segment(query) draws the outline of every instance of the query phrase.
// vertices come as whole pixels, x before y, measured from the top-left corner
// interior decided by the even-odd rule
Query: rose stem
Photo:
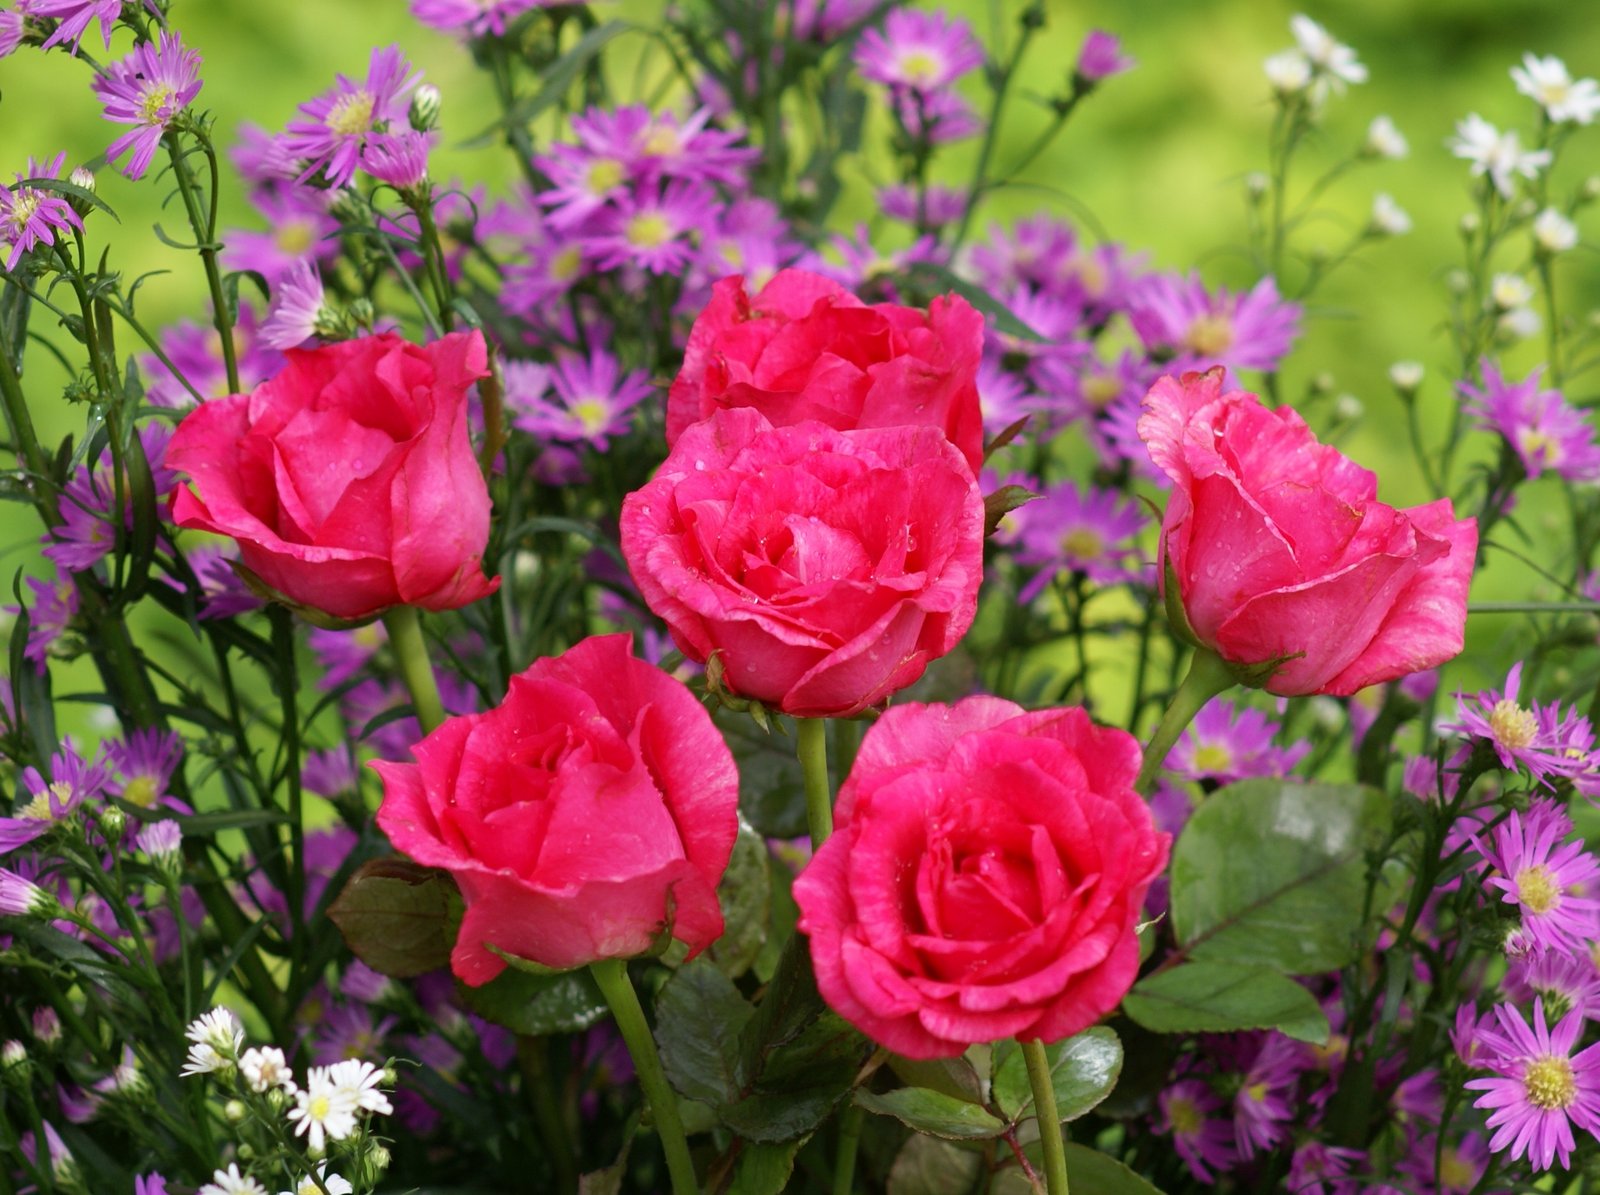
[[[665,1077],[653,1037],[628,974],[625,959],[605,959],[590,963],[590,970],[614,1016],[618,1028],[630,1053],[641,1088],[653,1113],[658,1136],[665,1152],[673,1195],[698,1195],[699,1187],[683,1128],[676,1097]]]
[[[797,723],[797,754],[803,771],[808,826],[814,851],[824,843],[833,831],[832,801],[827,758],[827,719],[798,718]],[[839,1130],[832,1188],[833,1195],[851,1195],[854,1189],[854,1174],[864,1110],[852,1102],[846,1104],[838,1115]]]
[[[423,732],[430,733],[444,721],[445,716],[416,608],[408,606],[395,606],[384,612],[383,621],[389,636],[390,644]]]
[[[1024,1059],[1032,1090],[1039,1127],[1048,1195],[1069,1195],[1069,1185],[1064,1144],[1049,1062],[1044,1045],[1040,1040],[1018,1041]]]
[[[1238,680],[1224,661],[1206,647],[1196,647],[1188,671],[1146,745],[1135,788],[1140,795],[1148,796],[1154,787],[1165,760],[1174,744],[1202,707],[1213,697],[1236,684]]]
[[[833,831],[832,807],[827,760],[826,719],[797,718],[797,753],[803,772],[806,803],[807,823],[814,850],[820,847]]]

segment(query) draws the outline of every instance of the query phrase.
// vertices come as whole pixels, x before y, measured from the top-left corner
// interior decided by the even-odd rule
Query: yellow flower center
[[[1242,1093],[1251,1101],[1255,1103],[1263,1103],[1269,1086],[1265,1082],[1260,1082],[1244,1088]]]
[[[48,794],[41,792],[20,808],[17,815],[20,819],[45,821],[50,819],[52,815]]]
[[[1232,770],[1234,763],[1232,754],[1226,745],[1218,743],[1205,743],[1196,749],[1193,756],[1194,768],[1198,772],[1225,774]]]
[[[1221,356],[1234,342],[1234,330],[1230,320],[1224,315],[1203,315],[1194,320],[1188,328],[1184,343],[1187,348],[1200,355],[1210,357]]]
[[[375,99],[370,93],[363,89],[338,98],[325,119],[326,128],[337,134],[350,135],[368,132],[372,128]]]
[[[316,1122],[325,1121],[331,1111],[331,1100],[326,1094],[318,1094],[309,1100],[307,1106],[308,1118]]]
[[[1519,429],[1516,435],[1519,451],[1528,458],[1539,461],[1546,468],[1557,468],[1564,457],[1560,441],[1541,429],[1531,427]]]
[[[1537,721],[1535,715],[1509,699],[1502,699],[1495,705],[1488,718],[1492,734],[1498,743],[1512,749],[1524,748],[1531,744],[1537,734]]]
[[[1104,539],[1092,529],[1079,527],[1069,531],[1061,538],[1061,546],[1065,555],[1082,560],[1093,560],[1103,555],[1105,547]]]
[[[898,63],[899,73],[906,82],[916,86],[929,86],[936,83],[941,72],[941,63],[936,56],[925,50],[913,50],[902,55]]]
[[[139,115],[143,124],[150,125],[162,123],[163,117],[163,110],[167,104],[176,94],[175,89],[166,85],[158,85],[146,92],[141,99],[139,106]]]
[[[637,214],[628,221],[625,235],[629,243],[639,248],[656,248],[672,239],[673,229],[669,221],[658,212]]]
[[[1070,270],[1075,273],[1080,284],[1091,297],[1099,297],[1105,292],[1108,280],[1107,273],[1100,263],[1091,257],[1084,256],[1073,259]]]
[[[1441,1189],[1446,1190],[1469,1190],[1477,1180],[1477,1170],[1471,1163],[1464,1159],[1454,1147],[1446,1145],[1441,1158],[1438,1173],[1438,1180]]]
[[[571,405],[570,410],[577,418],[587,434],[592,436],[600,432],[608,422],[609,412],[607,405],[601,400],[596,398],[587,398]]]
[[[23,230],[42,202],[42,194],[32,189],[24,189],[14,194],[9,215],[10,222],[19,233]]]
[[[274,234],[274,246],[286,255],[297,257],[306,255],[312,249],[316,238],[314,225],[308,221],[288,221],[279,227]]]
[[[156,780],[148,776],[137,776],[128,782],[122,791],[122,799],[141,808],[148,808],[152,806],[157,794]]]
[[[585,187],[592,195],[599,196],[620,184],[624,176],[624,169],[621,163],[612,159],[598,159],[590,165],[585,177]]]
[[[1555,908],[1561,901],[1561,889],[1553,872],[1545,864],[1536,864],[1519,870],[1514,878],[1520,903],[1534,914],[1543,915]]]
[[[651,128],[644,138],[642,144],[643,151],[651,156],[668,157],[678,155],[682,149],[682,141],[676,129],[665,125],[656,125]]]
[[[1176,1097],[1168,1101],[1167,1114],[1175,1136],[1185,1137],[1197,1135],[1203,1127],[1204,1119],[1199,1109],[1193,1101],[1182,1097]]]
[[[1081,392],[1086,402],[1096,410],[1101,410],[1108,406],[1118,395],[1122,388],[1120,381],[1112,376],[1098,375],[1085,378],[1081,386]]]
[[[1543,1110],[1565,1109],[1576,1101],[1577,1089],[1574,1074],[1569,1060],[1563,1057],[1545,1056],[1528,1063],[1522,1080],[1528,1100],[1534,1106]]]
[[[578,246],[570,246],[561,250],[551,258],[549,268],[551,277],[558,282],[566,282],[576,278],[580,271],[582,263],[582,255]]]

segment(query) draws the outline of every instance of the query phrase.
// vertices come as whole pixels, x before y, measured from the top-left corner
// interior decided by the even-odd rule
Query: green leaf
[[[950,1141],[922,1134],[913,1134],[896,1156],[888,1175],[887,1188],[888,1195],[965,1195],[973,1189],[982,1167],[981,1160],[977,1154]]]
[[[854,1097],[856,1104],[871,1112],[894,1117],[918,1132],[952,1140],[984,1140],[1001,1136],[1007,1129],[1007,1124],[980,1106],[924,1088],[900,1088],[883,1094],[858,1089]]]
[[[509,968],[488,984],[473,988],[458,984],[458,989],[469,1009],[516,1033],[532,1036],[576,1032],[590,1027],[608,1015],[609,1009],[586,969],[545,976],[535,975]]]
[[[1311,993],[1292,980],[1268,968],[1212,962],[1190,962],[1139,981],[1123,1000],[1123,1013],[1142,1026],[1160,1033],[1228,1032],[1237,1030],[1277,1028],[1292,1038],[1324,1045],[1330,1032],[1327,1018]]]
[[[741,816],[737,836],[729,864],[719,885],[718,894],[725,927],[723,935],[708,949],[709,958],[728,976],[736,978],[751,968],[767,937],[772,895],[769,873],[769,858],[765,841]]]
[[[286,814],[279,810],[269,809],[241,809],[175,817],[185,838],[209,837],[221,832],[267,825],[285,824],[290,820]]]
[[[326,911],[355,955],[375,971],[396,978],[411,978],[448,965],[454,940],[450,904],[454,885],[445,874],[392,855],[362,863]]]
[[[132,518],[127,545],[128,570],[121,592],[121,599],[130,602],[144,594],[160,528],[160,521],[151,467],[137,431],[132,431],[123,455],[128,487],[127,499]]]
[[[886,1063],[896,1076],[907,1086],[925,1088],[968,1102],[981,1105],[987,1102],[984,1082],[976,1066],[966,1055],[945,1059],[917,1060],[891,1054]],[[984,1072],[990,1068],[985,1064]]]
[[[681,966],[664,984],[655,1001],[656,1025],[654,1034],[668,1081],[684,1096],[717,1107],[738,1097],[741,1084],[738,1036],[755,1012],[724,972],[703,957]]]
[[[1102,1152],[1077,1143],[1067,1143],[1065,1147],[1068,1174],[1075,1192],[1080,1191],[1085,1195],[1162,1195],[1162,1192],[1119,1161]]]
[[[795,1038],[784,1040],[762,1056],[762,1067],[744,1095],[721,1110],[722,1121],[746,1139],[767,1142],[787,1141],[815,1130],[851,1088],[862,1064],[871,1051],[871,1043],[830,1009],[811,1020]]]
[[[809,1134],[789,1141],[772,1143],[745,1141],[741,1143],[727,1195],[779,1195],[786,1190],[793,1172],[795,1157],[809,1138]]]
[[[931,263],[918,263],[908,271],[912,278],[936,289],[957,294],[984,315],[995,331],[1034,343],[1043,343],[1047,339],[1021,320],[1001,300],[957,275],[947,267]]]
[[[761,730],[748,715],[724,706],[713,710],[713,720],[734,754],[739,769],[741,792],[741,811],[759,834],[774,838],[794,838],[806,833],[803,777],[796,755],[793,735]]]
[[[1388,825],[1389,807],[1384,794],[1363,787],[1253,778],[1213,792],[1192,815],[1171,855],[1171,910],[1176,939],[1198,960],[1262,966],[1297,975],[1328,972],[1352,962],[1360,952],[1367,849],[1380,840]]]
[[[610,41],[634,27],[622,21],[610,21],[591,30],[543,72],[541,89],[532,96],[515,102],[503,118],[463,144],[461,148],[476,148],[488,143],[500,129],[526,125],[562,98],[581,72]]]
[[[1101,1103],[1115,1087],[1123,1062],[1123,1050],[1115,1031],[1099,1025],[1045,1048],[1061,1121],[1077,1119]],[[998,1042],[994,1050],[993,1089],[994,1102],[1013,1122],[1032,1114],[1033,1094],[1022,1051],[1015,1041]]]
[[[769,859],[770,905],[769,922],[765,939],[752,965],[753,974],[764,984],[771,980],[778,966],[785,943],[794,937],[798,916],[798,907],[792,895],[794,874],[781,859],[773,866]]]

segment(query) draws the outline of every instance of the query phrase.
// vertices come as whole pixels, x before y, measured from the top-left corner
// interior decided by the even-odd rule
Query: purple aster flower
[[[1564,842],[1573,824],[1557,804],[1544,798],[1532,802],[1525,816],[1515,809],[1493,830],[1489,847],[1475,833],[1471,841],[1493,870],[1485,883],[1501,891],[1503,903],[1517,905],[1524,934],[1538,947],[1559,951],[1580,952],[1592,936],[1600,901],[1586,895],[1600,876],[1600,866],[1586,850],[1582,839]]]
[[[714,218],[719,205],[712,189],[700,183],[679,181],[621,196],[617,202],[598,216],[593,233],[583,237],[585,252],[601,270],[633,266],[655,274],[679,273],[693,256],[693,238],[704,223]]]
[[[1572,1009],[1552,1030],[1547,1027],[1542,1001],[1536,1000],[1532,1026],[1510,1005],[1500,1005],[1494,1010],[1497,1026],[1482,1033],[1485,1048],[1475,1065],[1494,1072],[1490,1077],[1469,1080],[1464,1087],[1483,1092],[1473,1106],[1491,1110],[1486,1125],[1495,1130],[1488,1145],[1494,1153],[1509,1149],[1513,1161],[1525,1156],[1533,1167],[1548,1171],[1557,1160],[1566,1169],[1574,1146],[1573,1124],[1592,1134],[1600,1133],[1600,1043],[1574,1054],[1572,1050],[1585,1026],[1582,1010]]]
[[[539,438],[569,443],[587,443],[598,451],[605,451],[611,437],[627,433],[631,410],[655,391],[645,370],[632,370],[624,374],[616,356],[596,347],[586,359],[575,355],[562,356],[547,376],[554,394],[519,400],[515,425]]]
[[[944,144],[975,135],[983,129],[983,122],[966,99],[954,91],[939,91],[927,92],[893,88],[891,97],[897,117],[912,137],[933,144]]]
[[[201,587],[199,618],[204,619],[227,618],[259,609],[266,603],[248,589],[232,566],[238,554],[237,544],[230,541],[225,543],[210,543],[195,547],[187,552],[187,561]]]
[[[548,6],[553,0],[411,0],[410,9],[412,16],[429,27],[473,38],[504,35],[510,21],[521,14],[534,8]]]
[[[1518,703],[1522,663],[1518,661],[1509,672],[1503,692],[1486,690],[1469,699],[1460,693],[1456,693],[1458,721],[1442,728],[1486,740],[1492,745],[1503,767],[1513,770],[1520,764],[1548,787],[1551,777],[1570,776],[1587,768],[1587,760],[1567,756],[1565,743],[1559,734],[1556,702],[1541,711],[1536,702],[1526,709]]]
[[[403,193],[419,191],[428,180],[428,159],[434,139],[433,134],[407,129],[394,133],[376,133],[370,139],[361,159],[361,170]]]
[[[1485,1031],[1493,1029],[1494,1019],[1492,1014],[1484,1014],[1481,1019],[1474,1004],[1467,1003],[1458,1007],[1450,1034],[1451,1045],[1460,1061],[1470,1067],[1478,1065],[1477,1058],[1483,1046]]]
[[[154,1173],[135,1177],[134,1195],[168,1195],[166,1184],[167,1180],[160,1173]]]
[[[358,960],[352,960],[346,967],[340,979],[339,991],[349,999],[369,1004],[377,1003],[388,995],[390,990],[390,979]]]
[[[116,537],[116,528],[109,509],[112,495],[102,493],[96,479],[88,469],[82,468],[62,490],[60,507],[63,523],[50,529],[50,535],[43,538],[42,554],[61,570],[74,573],[87,571],[113,550]]]
[[[1034,411],[1037,398],[1023,378],[1008,369],[991,355],[981,360],[975,377],[985,435],[992,438]]]
[[[1435,760],[1424,756],[1411,756],[1406,759],[1402,775],[1402,787],[1408,792],[1422,800],[1430,802],[1452,801],[1459,789],[1459,775],[1447,770],[1442,772]]]
[[[0,868],[0,915],[21,916],[47,912],[53,908],[56,902],[48,891],[23,876],[4,868]]]
[[[387,643],[387,633],[381,622],[374,622],[348,630],[312,628],[308,634],[308,644],[324,671],[316,685],[325,691],[335,689],[368,667]]]
[[[880,211],[888,217],[926,229],[939,228],[959,220],[966,210],[967,196],[965,190],[933,185],[920,192],[915,188],[905,184],[895,184],[878,190],[877,198]]]
[[[407,75],[411,68],[397,45],[372,50],[367,77],[361,85],[340,74],[334,87],[300,106],[301,117],[290,122],[282,138],[284,153],[306,163],[300,178],[308,178],[321,169],[331,187],[347,185],[356,171],[370,134],[406,124],[407,94],[421,78],[421,73]]]
[[[1023,604],[1031,601],[1061,572],[1085,575],[1097,585],[1109,585],[1136,579],[1140,570],[1138,548],[1130,542],[1143,528],[1147,517],[1135,499],[1124,500],[1117,491],[1081,488],[1069,481],[1047,488],[1043,497],[1031,503],[1016,557],[1017,564],[1039,570],[1018,595]]]
[[[42,49],[47,49],[56,44],[71,42],[70,52],[76,54],[89,24],[98,18],[105,49],[110,50],[113,28],[121,12],[122,0],[19,0],[18,10],[33,18],[57,19],[59,24],[42,44]]]
[[[1099,29],[1089,30],[1081,47],[1075,68],[1075,75],[1086,84],[1095,84],[1105,79],[1132,69],[1136,64],[1135,60],[1122,53],[1120,40],[1117,35]]]
[[[16,175],[16,183],[0,192],[0,240],[11,247],[4,269],[13,271],[22,255],[37,244],[54,245],[59,232],[72,228],[81,230],[83,224],[64,196],[22,184],[28,179],[58,179],[66,157],[65,150],[47,164],[29,157],[27,172]]]
[[[1159,1118],[1156,1131],[1171,1134],[1174,1147],[1196,1180],[1209,1185],[1216,1181],[1217,1174],[1228,1172],[1237,1162],[1232,1123],[1221,1114],[1223,1101],[1205,1082],[1195,1079],[1182,1079],[1163,1090],[1158,1097]]]
[[[580,150],[596,161],[618,163],[630,179],[649,181],[671,177],[741,188],[746,184],[745,169],[760,156],[760,150],[737,144],[742,134],[707,127],[713,114],[709,108],[701,106],[682,119],[668,112],[654,113],[645,105],[627,105],[612,109],[592,107],[571,122]]]
[[[314,261],[303,259],[287,270],[274,290],[267,315],[260,328],[260,339],[267,346],[281,350],[299,347],[317,334],[317,325],[324,312],[325,296],[320,274]]]
[[[985,62],[984,50],[966,21],[940,13],[893,6],[880,29],[868,29],[857,43],[854,58],[862,78],[894,87],[928,93],[943,89]]]
[[[149,380],[146,397],[152,405],[182,410],[197,404],[196,392],[203,397],[226,397],[229,391],[225,366],[222,358],[220,338],[213,325],[184,321],[165,329],[161,336],[162,349],[177,370],[176,374],[152,354],[139,357],[139,366]],[[260,341],[257,312],[249,303],[241,301],[232,331],[241,392],[248,392],[278,372],[285,363],[281,353]]]
[[[21,785],[30,798],[18,808],[16,817],[0,818],[0,854],[5,854],[41,836],[72,814],[85,800],[100,796],[107,786],[109,779],[106,768],[94,759],[86,759],[78,753],[69,737],[62,741],[60,750],[51,756],[49,781],[32,765],[21,772]]]
[[[359,791],[359,776],[352,752],[347,748],[336,748],[328,751],[312,751],[306,755],[302,768],[302,785],[306,791],[333,800]]]
[[[122,800],[142,808],[152,809],[171,801],[167,789],[183,755],[183,742],[179,734],[153,729],[133,731],[126,740],[114,741],[106,748],[106,762],[121,787],[117,794]]]
[[[155,861],[175,858],[181,846],[183,834],[178,820],[173,817],[148,823],[135,834],[135,843],[138,849]]]
[[[334,1007],[324,1019],[312,1041],[312,1060],[318,1066],[353,1059],[361,1060],[386,1056],[385,1040],[398,1022],[392,1015],[376,1021],[370,1008],[361,1003],[343,1003]]]
[[[308,187],[280,185],[254,189],[249,199],[267,223],[266,231],[234,229],[227,232],[223,261],[230,269],[259,272],[272,290],[292,267],[304,260],[330,261],[338,255],[338,221],[328,213],[329,193]]]
[[[58,576],[53,582],[31,577],[26,578],[26,583],[34,593],[34,603],[29,609],[29,632],[24,655],[34,662],[38,671],[44,673],[50,648],[67,630],[78,611],[78,592],[71,580]]]
[[[134,129],[115,140],[105,152],[109,162],[131,148],[132,156],[122,171],[131,179],[142,178],[165,132],[177,115],[191,103],[203,86],[198,74],[201,57],[197,51],[185,49],[177,32],[163,32],[158,43],[142,42],[125,58],[112,64],[91,85],[104,107],[104,117],[113,122],[135,125]]]
[[[1135,285],[1129,299],[1129,314],[1133,327],[1149,351],[1173,357],[1176,369],[1198,369],[1220,364],[1232,369],[1273,370],[1292,345],[1299,330],[1301,306],[1281,299],[1272,278],[1264,278],[1247,293],[1235,294],[1223,287],[1209,293],[1196,273],[1184,278],[1167,274],[1151,274]]]
[[[1216,697],[1202,708],[1170,752],[1164,766],[1192,780],[1211,780],[1225,785],[1244,778],[1285,776],[1311,748],[1307,741],[1285,749],[1272,746],[1280,725],[1267,719],[1263,712]]]
[[[1595,444],[1595,433],[1584,413],[1568,404],[1558,390],[1538,388],[1542,369],[1537,367],[1520,383],[1510,383],[1493,362],[1485,361],[1481,364],[1482,388],[1463,381],[1458,388],[1469,401],[1465,409],[1479,417],[1481,427],[1502,435],[1517,453],[1529,478],[1551,471],[1568,481],[1589,482],[1600,480],[1600,445]]]
[[[1349,1185],[1342,1181],[1349,1173],[1351,1167],[1366,1158],[1362,1151],[1345,1147],[1333,1146],[1313,1140],[1301,1143],[1292,1155],[1288,1177],[1287,1189],[1299,1195],[1345,1195]]]
[[[242,178],[253,187],[272,187],[292,181],[299,171],[296,159],[287,150],[281,137],[253,123],[245,122],[239,126],[235,142],[228,152]]]
[[[1436,1192],[1440,1195],[1467,1195],[1476,1190],[1489,1161],[1490,1154],[1485,1140],[1478,1133],[1466,1133],[1456,1142],[1446,1142],[1439,1148],[1436,1134],[1422,1136],[1394,1162],[1396,1171],[1413,1179],[1415,1184],[1407,1190]],[[1438,1160],[1437,1172],[1434,1165],[1436,1156]]]
[[[875,7],[875,0],[794,0],[792,30],[795,38],[824,43],[833,42],[843,33],[867,17]]]
[[[1270,1151],[1287,1139],[1295,1113],[1294,1090],[1309,1061],[1306,1047],[1281,1034],[1272,1032],[1264,1036],[1257,1055],[1246,1072],[1233,1104],[1235,1144],[1241,1159],[1248,1159],[1263,1151]]]
[[[13,53],[20,44],[24,31],[25,20],[23,12],[19,10],[6,9],[0,11],[0,58],[6,57]]]
[[[885,254],[874,245],[868,225],[858,224],[853,237],[836,234],[829,242],[842,260],[836,263],[813,252],[805,256],[797,263],[799,267],[832,278],[853,291],[868,282],[893,277],[922,262],[944,264],[948,254],[932,235],[920,236],[911,246]]]
[[[1514,960],[1509,965],[1501,986],[1508,997],[1518,1004],[1528,1004],[1536,998],[1542,1000],[1550,1016],[1559,1019],[1575,1008],[1590,1020],[1600,1020],[1600,975],[1591,959],[1551,950],[1546,950]]]
[[[358,837],[355,831],[343,826],[333,826],[307,832],[304,842],[306,885],[304,895],[304,912],[308,917],[316,910],[332,878],[357,846]],[[281,930],[286,932],[288,904],[284,894],[275,888],[259,867],[252,866],[245,888],[257,908],[277,922]]]

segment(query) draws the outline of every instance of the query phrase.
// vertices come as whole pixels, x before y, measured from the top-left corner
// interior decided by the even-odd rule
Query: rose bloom
[[[1081,708],[1030,711],[1000,698],[977,695],[953,706],[909,704],[889,709],[868,731],[835,809],[836,829],[793,885],[821,994],[836,1011],[886,1048],[910,1058],[954,1057],[972,1044],[1014,1037],[1052,1042],[1079,1032],[1114,1009],[1137,976],[1137,924],[1147,887],[1165,865],[1170,837],[1155,831],[1146,803],[1133,792],[1142,754],[1135,740],[1122,730],[1095,727]]]
[[[489,532],[490,499],[471,447],[467,424],[468,390],[487,373],[486,347],[480,332],[453,334],[421,347],[388,333],[287,354],[286,367],[252,392],[205,402],[186,415],[167,448],[166,465],[186,473],[194,484],[174,493],[173,516],[178,525],[230,536],[238,542],[241,561],[262,583],[294,603],[343,619],[365,619],[399,603],[437,610],[460,607],[495,592],[499,580],[484,577],[480,563]]]
[[[1316,693],[1346,696],[1370,685],[1436,666],[1462,651],[1468,589],[1478,540],[1475,519],[1455,519],[1449,499],[1399,511],[1376,500],[1376,476],[1316,439],[1300,416],[1287,406],[1268,411],[1252,393],[1222,391],[1222,369],[1161,378],[1146,396],[1138,430],[1156,464],[1174,482],[1162,529],[1166,567],[1176,579],[1184,612],[1197,639],[1231,664],[1248,668],[1283,660],[1262,687],[1283,697]]]
[[[669,448],[692,425],[720,408],[756,407],[776,427],[814,419],[838,430],[926,423],[942,429],[976,473],[983,461],[983,432],[976,380],[984,334],[984,317],[958,296],[936,297],[927,312],[887,303],[868,305],[830,279],[796,269],[780,271],[753,297],[747,295],[742,275],[720,280],[691,330],[682,367],[669,392],[666,425]]]
[[[723,933],[717,890],[737,834],[738,773],[731,753],[704,708],[684,684],[632,655],[631,635],[590,636],[558,657],[541,659],[512,680],[505,701],[487,713],[450,718],[413,748],[417,764],[373,761],[386,789],[376,820],[397,848],[417,862],[451,872],[467,905],[451,961],[454,974],[474,987],[492,979],[507,966],[499,951],[557,970],[647,953],[665,928],[697,954]]]
[[[916,681],[930,661],[950,651],[972,623],[982,574],[983,504],[975,479],[959,453],[938,429],[924,425],[839,432],[814,421],[774,428],[757,410],[723,410],[685,430],[652,481],[625,499],[621,516],[621,551],[648,607],[666,622],[678,649],[699,664],[718,656],[726,689],[795,716],[849,716],[863,711]]]

